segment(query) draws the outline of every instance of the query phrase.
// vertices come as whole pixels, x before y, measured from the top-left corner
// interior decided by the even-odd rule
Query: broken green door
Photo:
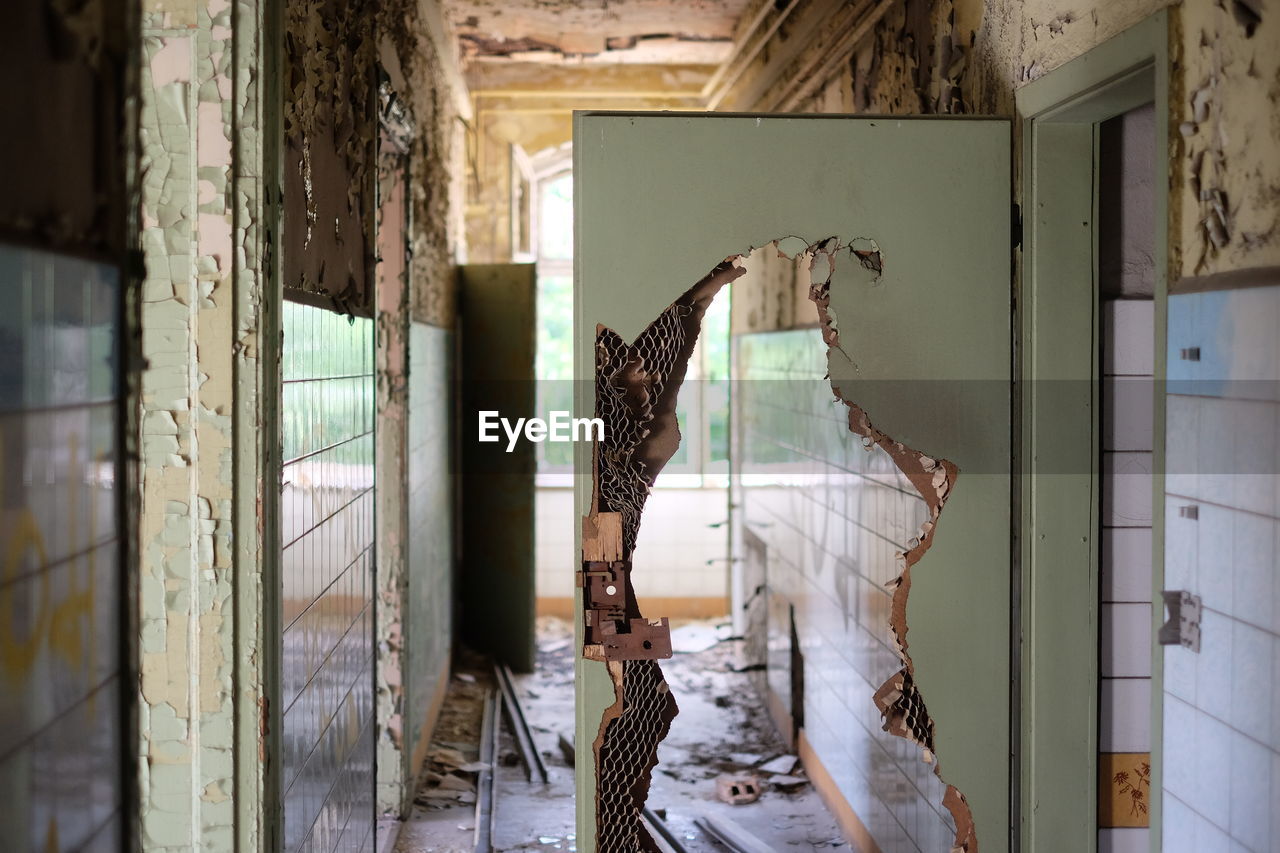
[[[607,438],[599,447],[577,445],[577,508],[584,521],[580,591],[577,729],[578,848],[603,853],[650,849],[637,813],[644,803],[677,814],[699,808],[648,789],[654,750],[671,709],[660,673],[664,613],[635,613],[635,595],[655,594],[644,578],[657,567],[632,545],[651,476],[669,454],[672,431],[664,428],[702,312],[718,289],[743,275],[749,250],[788,236],[815,269],[786,299],[808,302],[814,322],[762,329],[735,318],[735,427],[752,436],[764,429],[766,405],[794,405],[778,428],[827,418],[830,434],[814,428],[789,436],[794,454],[823,469],[821,509],[838,521],[819,541],[805,528],[769,544],[768,566],[791,564],[791,582],[776,585],[795,607],[798,647],[806,662],[798,748],[806,768],[852,842],[863,849],[1008,850],[1010,833],[1011,449],[1010,128],[1006,121],[946,118],[799,117],[672,113],[578,113],[575,118],[575,414],[604,416]],[[624,581],[626,601],[609,603],[610,580]],[[756,470],[749,444],[733,471]],[[752,524],[749,490],[747,509],[735,508],[735,525]],[[813,498],[794,483],[788,499]],[[754,379],[775,376],[768,393]]]

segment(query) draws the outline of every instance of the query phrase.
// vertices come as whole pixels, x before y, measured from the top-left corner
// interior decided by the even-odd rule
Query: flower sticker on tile
[[[1149,826],[1150,766],[1150,753],[1101,753],[1099,757],[1099,827],[1106,828],[1144,827]]]

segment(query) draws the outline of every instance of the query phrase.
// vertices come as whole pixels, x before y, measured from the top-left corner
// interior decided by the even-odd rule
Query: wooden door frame
[[[1021,636],[1014,649],[1021,696],[1016,727],[1013,795],[1019,806],[1015,833],[1025,851],[1096,851],[1097,839],[1097,810],[1099,582],[1099,382],[1099,299],[1096,279],[1097,211],[1096,162],[1098,123],[1154,100],[1156,168],[1154,222],[1168,223],[1168,160],[1170,12],[1163,9],[1128,30],[1018,90],[1016,100],[1022,135],[1022,201],[1024,236],[1017,330],[1021,460],[1016,514],[1020,519],[1020,570],[1014,605],[1020,605]],[[1163,583],[1163,469],[1164,403],[1159,380],[1164,376],[1168,249],[1168,229],[1157,226],[1154,237],[1155,307],[1153,532],[1153,603]],[[1159,851],[1160,802],[1161,658],[1153,643],[1151,728],[1152,764],[1150,815],[1152,850]],[[1090,686],[1085,704],[1074,699],[1083,683]],[[1161,608],[1153,605],[1153,622],[1159,623]]]

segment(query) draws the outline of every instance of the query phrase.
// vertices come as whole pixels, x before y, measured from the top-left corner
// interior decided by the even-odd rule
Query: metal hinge
[[[1184,590],[1167,590],[1162,592],[1164,604],[1168,612],[1168,620],[1158,631],[1158,642],[1162,645],[1179,645],[1198,653],[1200,649],[1200,636],[1201,598]]]
[[[1011,249],[1017,249],[1022,246],[1023,234],[1023,224],[1021,206],[1016,202],[1011,205]]]

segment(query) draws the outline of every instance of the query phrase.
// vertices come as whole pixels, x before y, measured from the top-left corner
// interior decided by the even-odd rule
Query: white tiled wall
[[[452,487],[449,462],[450,444],[450,409],[442,402],[447,400],[454,340],[452,331],[414,321],[410,328],[409,427],[409,610],[404,629],[408,664],[405,718],[417,722],[424,720],[435,699],[442,671],[449,666],[452,631],[452,574],[454,561]],[[414,750],[417,738],[430,734],[416,725],[409,727],[407,751]]]
[[[658,486],[648,498],[635,552],[634,584],[639,597],[723,598],[727,596],[728,557],[727,528],[728,505],[726,490],[718,488],[669,488]],[[539,488],[536,493],[535,517],[536,531],[536,593],[539,598],[564,598],[573,596],[575,523],[572,488]]]
[[[1102,498],[1102,549],[1100,557],[1101,627],[1099,706],[1099,751],[1103,753],[1144,753],[1150,751],[1152,624],[1152,516],[1154,320],[1153,303],[1150,299],[1110,300],[1103,303]],[[1099,851],[1148,850],[1148,829],[1099,829]]]
[[[1277,579],[1277,555],[1280,551],[1280,483],[1276,450],[1280,436],[1280,357],[1275,346],[1280,319],[1280,286],[1173,296],[1169,301],[1169,396],[1167,400],[1166,558],[1165,589],[1187,589],[1203,598],[1200,654],[1172,646],[1164,650],[1164,851],[1280,851],[1280,583]],[[1199,347],[1200,360],[1182,358],[1182,350]]]
[[[121,824],[129,810],[128,756],[138,742],[121,718],[122,696],[138,691],[118,650],[126,612],[120,542],[125,525],[119,493],[118,426],[123,389],[118,355],[121,325],[119,272],[111,265],[0,243],[0,289],[9,297],[0,320],[0,538],[8,554],[0,575],[0,802],[0,850],[123,850]],[[191,595],[192,591],[171,572],[177,562],[155,558],[139,581],[145,597]],[[171,452],[178,452],[179,437],[174,427]],[[164,736],[157,731],[152,740],[154,750]],[[183,792],[165,792],[177,801]]]
[[[882,730],[882,718],[870,697],[901,666],[889,628],[891,593],[886,585],[901,572],[894,553],[902,551],[928,515],[927,504],[880,448],[867,452],[849,432],[844,408],[834,404],[821,347],[815,347],[813,330],[742,335],[735,340],[734,462],[741,498],[736,521],[767,544],[767,588],[793,604],[804,663],[804,733],[834,782],[884,852],[949,850],[955,829],[941,804],[944,788],[916,745]]]

